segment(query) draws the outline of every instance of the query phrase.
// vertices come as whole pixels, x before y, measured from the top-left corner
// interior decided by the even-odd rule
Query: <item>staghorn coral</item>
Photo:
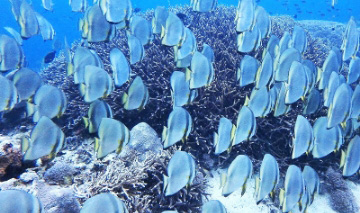
[[[201,197],[204,193],[205,181],[199,174],[194,183],[189,190],[184,189],[175,196],[165,198],[162,193],[162,189],[163,185],[162,180],[162,174],[165,174],[166,167],[165,161],[168,161],[170,157],[170,151],[164,151],[160,154],[156,154],[150,151],[146,153],[146,157],[144,161],[140,160],[137,153],[130,154],[126,159],[114,157],[107,162],[99,162],[95,163],[90,176],[88,173],[82,173],[74,178],[76,196],[83,198],[80,200],[83,202],[88,198],[97,194],[110,191],[115,193],[124,200],[128,208],[132,212],[157,212],[171,208],[181,211],[194,211],[202,205]]]
[[[265,118],[257,118],[257,133],[251,140],[237,145],[229,154],[225,153],[219,156],[213,155],[213,133],[217,128],[220,117],[224,116],[235,121],[239,109],[244,102],[246,96],[250,94],[252,87],[239,87],[235,79],[237,69],[244,54],[238,53],[236,49],[235,14],[235,7],[219,6],[216,10],[208,13],[200,13],[194,12],[188,7],[181,7],[169,8],[175,13],[182,13],[186,15],[182,22],[193,31],[196,37],[199,51],[205,42],[213,48],[215,55],[215,80],[209,87],[199,89],[199,95],[192,104],[185,107],[191,114],[194,124],[194,128],[185,144],[179,144],[174,147],[193,154],[201,171],[227,166],[238,154],[247,154],[254,162],[254,168],[257,170],[265,153],[270,153],[277,158],[282,174],[289,164],[303,165],[308,164],[317,170],[322,177],[330,164],[335,164],[334,154],[319,160],[306,156],[296,160],[290,158],[290,151],[291,137],[297,114],[301,112],[302,103],[296,103],[292,105],[292,110],[286,115],[275,118],[270,114]],[[103,162],[95,161],[92,155],[93,150],[78,150],[79,161],[93,165],[93,169],[89,174],[84,172],[74,177],[76,191],[82,202],[90,196],[106,191],[112,191],[127,202],[127,206],[134,212],[155,212],[172,208],[181,211],[198,211],[202,202],[201,196],[204,192],[203,180],[200,173],[199,180],[189,190],[184,189],[172,197],[162,197],[162,175],[165,174],[166,166],[171,151],[164,151],[161,155],[147,154],[154,155],[143,162],[138,161],[135,154],[133,159],[122,160],[118,158]],[[131,66],[133,73],[142,77],[145,84],[149,89],[150,99],[145,109],[141,111],[127,111],[122,108],[121,99],[123,93],[129,85],[128,83],[117,89],[105,99],[113,109],[115,118],[122,121],[129,129],[141,122],[150,123],[159,135],[166,123],[168,115],[171,111],[170,76],[174,70],[178,70],[175,66],[173,48],[161,45],[160,39],[157,34],[152,44],[145,45],[146,55],[144,60]],[[89,106],[85,103],[80,95],[78,86],[74,84],[72,77],[66,75],[66,65],[64,57],[59,57],[46,69],[41,72],[45,82],[55,85],[64,90],[68,99],[68,107],[64,115],[59,119],[55,120],[69,138],[66,141],[65,150],[72,150],[82,146],[89,146],[79,142],[85,138],[91,137],[82,123],[82,116],[86,115]],[[334,30],[329,26],[319,26],[315,24],[299,23],[287,16],[272,17],[272,33],[280,38],[286,30],[291,32],[295,25],[300,25],[308,31],[308,47],[303,57],[310,60],[320,68],[333,44],[339,47],[341,36],[338,32],[343,30],[345,26],[340,25]],[[110,50],[114,47],[119,48],[125,55],[129,55],[126,33],[122,30],[117,32],[117,36],[110,42],[91,43],[89,47],[97,52],[104,64],[106,72],[112,73],[110,66],[109,57]],[[267,43],[266,38],[257,52],[250,53],[259,60]],[[316,117],[325,115],[325,110],[308,117],[312,125]],[[153,10],[142,14],[148,19],[152,18]],[[15,126],[9,124],[0,131],[5,131]],[[29,119],[24,119],[21,125],[30,125]],[[80,44],[75,42],[72,47],[72,52]]]

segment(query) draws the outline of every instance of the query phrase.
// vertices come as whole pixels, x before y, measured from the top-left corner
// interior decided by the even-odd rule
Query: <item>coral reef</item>
[[[68,100],[68,107],[63,116],[54,120],[62,129],[67,137],[64,148],[53,161],[54,165],[47,169],[43,167],[35,167],[31,171],[37,173],[40,180],[35,180],[35,184],[43,179],[52,184],[72,184],[74,194],[81,204],[88,198],[99,193],[111,191],[124,200],[130,212],[159,212],[163,210],[175,209],[181,212],[199,212],[206,186],[205,171],[225,167],[239,154],[247,154],[253,161],[256,173],[265,153],[270,153],[277,158],[281,172],[284,173],[289,164],[310,165],[317,170],[322,178],[327,176],[325,172],[329,166],[337,163],[334,157],[337,153],[319,160],[305,155],[297,160],[291,160],[291,138],[296,117],[302,110],[302,102],[293,104],[292,109],[287,115],[276,118],[269,114],[266,119],[257,117],[257,133],[253,138],[234,147],[231,152],[215,156],[213,152],[213,133],[217,128],[219,120],[223,116],[234,121],[246,97],[251,91],[251,87],[240,88],[236,80],[236,71],[244,54],[237,53],[235,25],[235,7],[219,6],[215,11],[207,13],[195,13],[188,7],[169,8],[172,12],[185,14],[184,25],[194,31],[200,51],[205,43],[212,47],[215,54],[215,81],[208,87],[199,89],[199,94],[192,104],[185,106],[193,118],[194,128],[185,144],[176,145],[168,150],[162,150],[160,140],[153,131],[160,134],[172,109],[169,78],[172,72],[179,69],[175,68],[173,48],[160,45],[160,39],[157,34],[152,43],[145,46],[146,54],[144,60],[131,66],[132,72],[142,78],[149,89],[150,99],[145,109],[141,111],[125,111],[121,104],[121,96],[129,85],[128,83],[117,89],[104,100],[111,105],[115,118],[123,122],[129,129],[142,122],[149,123],[154,130],[144,126],[137,131],[133,147],[126,148],[126,156],[111,154],[101,161],[95,159],[92,139],[93,135],[89,135],[82,122],[82,117],[87,114],[88,106],[80,95],[78,86],[74,84],[72,77],[66,75],[66,65],[64,55],[56,59],[41,74],[45,82],[59,87],[65,92]],[[280,38],[285,31],[291,32],[295,25],[301,25],[308,33],[308,47],[303,57],[312,61],[320,68],[333,45],[339,47],[341,42],[341,33],[344,29],[343,25],[338,24],[334,30],[332,25],[319,25],[314,23],[298,22],[287,16],[272,17],[272,33]],[[195,183],[188,189],[183,189],[174,196],[164,197],[162,190],[162,182],[168,160],[173,152],[179,149],[191,153],[199,166]],[[125,55],[129,55],[125,31],[118,31],[117,36],[110,42],[91,43],[89,47],[97,52],[104,64],[106,72],[112,73],[109,60],[110,49],[118,47]],[[8,147],[5,155],[0,157],[0,175],[10,165],[21,166],[21,155]],[[250,54],[259,60],[267,42],[265,38],[260,49]],[[1,133],[12,131],[16,124],[10,123],[0,129]],[[320,111],[308,117],[309,121],[313,124],[316,117],[325,115],[325,111]],[[21,126],[31,129],[32,124],[30,119],[21,119]],[[34,176],[23,177],[23,184],[32,185]],[[152,18],[153,10],[142,14],[148,19]],[[350,212],[355,212],[359,207],[348,206]],[[329,177],[325,180],[336,185],[336,180]],[[334,204],[334,209],[343,208],[344,204]],[[69,202],[77,208],[76,202],[69,196]],[[67,188],[59,194],[71,194]],[[80,43],[73,43],[72,53]],[[144,142],[152,142],[148,147],[143,147]],[[63,166],[75,164],[74,169]],[[58,209],[48,205],[47,209]],[[340,193],[337,197],[345,197]]]
[[[357,203],[356,199],[350,189],[349,189],[347,184],[340,173],[334,170],[333,168],[329,167],[327,171],[326,172],[326,180],[325,189],[329,192],[331,203],[332,208],[337,211],[340,212],[345,212],[352,213],[359,212],[360,209]]]

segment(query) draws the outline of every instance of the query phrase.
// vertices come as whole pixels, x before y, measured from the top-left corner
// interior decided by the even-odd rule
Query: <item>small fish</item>
[[[320,117],[316,119],[316,120],[313,127],[314,137],[314,146],[312,150],[312,154],[314,158],[321,158],[326,156],[332,152],[338,150],[343,143],[343,136],[341,128],[339,125],[337,125],[331,128],[327,128],[327,124],[328,120],[327,117]]]
[[[130,63],[131,65],[136,63],[142,60],[145,56],[145,51],[143,46],[140,40],[140,39],[133,35],[129,34],[128,37],[128,43],[130,55]]]
[[[151,42],[153,37],[153,35],[151,25],[149,21],[142,17],[137,15],[135,15],[131,17],[129,24],[129,30],[130,34],[131,34],[138,38],[143,46]]]
[[[169,13],[165,7],[157,6],[154,13],[154,16],[152,20],[152,27],[153,33],[158,34],[160,34],[162,30],[163,27],[164,29],[166,25],[166,21]]]
[[[90,105],[88,112],[88,117],[83,117],[84,122],[85,124],[85,128],[87,128],[89,129],[89,133],[93,133],[97,132],[99,127],[102,120],[102,118],[112,118],[113,116],[112,110],[111,108],[105,101],[101,100],[97,100],[93,102]]]
[[[19,101],[28,100],[33,96],[43,83],[41,77],[38,73],[27,68],[22,68],[18,70],[9,78],[13,81],[13,82],[15,86],[18,93],[19,99]]]
[[[346,61],[352,57],[355,57],[356,54],[359,49],[359,32],[358,32],[356,23],[354,17],[351,17],[347,25],[345,33],[344,32],[343,42],[341,46],[341,50],[343,51],[343,58],[342,56],[343,61]]]
[[[297,203],[301,200],[301,196],[304,192],[304,182],[300,168],[294,165],[290,165],[287,170],[285,180],[285,185],[284,189],[281,189],[280,196],[280,204],[282,207],[282,211],[284,212],[288,212],[297,207],[297,205],[302,205]]]
[[[215,60],[215,55],[213,50],[208,44],[204,43],[203,45],[203,49],[202,49],[201,53],[208,58],[209,62],[213,63]]]
[[[51,119],[55,117],[60,117],[65,111],[67,107],[67,99],[64,92],[60,89],[54,86],[50,85],[44,84],[37,90],[33,99],[33,103],[27,102],[27,116],[33,115],[33,122],[38,122],[41,117],[45,116]]]
[[[304,117],[298,114],[295,124],[294,132],[294,136],[292,144],[293,149],[292,152],[292,159],[298,158],[299,157],[306,153],[310,152],[313,147],[314,136],[313,133],[313,129],[311,125],[308,120]]]
[[[285,31],[283,35],[280,40],[279,45],[279,56],[283,54],[283,52],[289,48],[289,44],[291,39],[291,36],[289,32]]]
[[[195,162],[193,158],[187,153],[183,151],[176,151],[175,153],[170,160],[167,166],[167,175],[168,176],[164,175],[164,183],[163,192],[165,196],[169,196],[174,194],[181,190],[183,187],[191,185],[195,177]]]
[[[193,11],[202,12],[209,12],[215,9],[217,5],[217,0],[194,0],[196,1],[191,1],[190,6],[191,8],[192,6]]]
[[[53,27],[50,22],[41,15],[35,12],[39,27],[39,31],[44,41],[49,40],[53,40],[56,34],[56,33]]]
[[[73,12],[83,12],[87,9],[88,5],[88,1],[86,0],[69,0],[69,4],[71,7]]]
[[[305,96],[307,87],[307,78],[304,66],[300,62],[294,61],[293,61],[290,68],[288,80],[287,85],[287,90],[285,96],[285,104],[290,104],[294,103],[300,99],[301,98]]]
[[[44,57],[44,63],[45,63],[47,64],[52,62],[55,58],[56,54],[56,50],[54,50],[50,52]]]
[[[1,75],[0,76],[0,83],[1,87],[0,94],[0,112],[8,110],[12,110],[18,102],[19,101],[18,97],[18,93],[16,88],[13,82],[5,77]]]
[[[333,71],[330,76],[329,82],[326,87],[323,94],[324,96],[324,106],[329,107],[331,104],[333,100],[335,93],[337,89],[340,85],[340,77],[338,73],[334,71]]]
[[[18,43],[20,45],[24,44],[23,43],[23,41],[21,35],[14,29],[10,27],[4,27],[5,30],[11,34]]]
[[[20,45],[15,39],[10,37],[6,35],[0,35],[0,72],[5,71],[13,70],[18,68],[22,66],[24,62],[24,58],[23,51]]]
[[[125,203],[121,200],[115,195],[111,193],[101,193],[92,197],[85,201],[82,208],[80,212],[82,213],[103,212],[111,212],[124,213],[128,213],[127,207],[126,207]]]
[[[255,135],[256,129],[256,119],[254,115],[254,114],[250,108],[246,106],[242,106],[240,110],[237,118],[236,127],[234,138],[232,142],[232,146],[236,145],[246,140],[248,140],[253,136]]]
[[[352,58],[349,65],[349,69],[347,77],[347,83],[350,84],[354,83],[355,82],[359,79],[360,75],[360,59],[357,57],[353,57],[355,58]]]
[[[272,80],[273,74],[273,59],[269,52],[267,52],[264,57],[262,62],[261,65],[257,71],[255,81],[255,87],[256,89],[260,89],[261,87],[265,87],[269,85],[271,80]]]
[[[185,141],[189,135],[192,129],[193,125],[192,119],[191,116],[188,111],[181,107],[174,107],[168,118],[166,127],[164,126],[162,134],[162,141],[164,144],[164,148],[167,148],[180,141]]]
[[[245,55],[242,59],[240,63],[240,66],[237,71],[237,80],[239,81],[240,87],[241,87],[254,83],[257,71],[260,64],[258,60],[253,57],[249,55]]]
[[[286,86],[284,82],[281,82],[280,84],[280,88],[277,94],[276,103],[275,101],[274,111],[273,113],[275,117],[285,114],[291,109],[291,106],[286,104],[285,103],[285,98],[286,90],[287,90]]]
[[[269,15],[266,10],[262,7],[261,6],[257,6],[255,10],[255,21],[254,25],[258,25],[257,26],[260,32],[261,38],[262,39],[269,37],[271,33],[271,20]]]
[[[294,61],[299,62],[301,61],[301,53],[296,49],[291,47],[287,49],[280,55],[280,56],[276,66],[277,69],[275,71],[275,77],[274,75],[276,81],[287,81],[289,76],[289,71],[291,66]]]
[[[131,84],[128,89],[128,92],[123,94],[122,101],[126,110],[132,110],[136,109],[140,110],[144,109],[149,99],[149,93],[148,88],[144,84],[140,76],[137,76]]]
[[[230,149],[235,132],[236,128],[236,126],[232,124],[232,122],[228,119],[224,117],[223,116],[220,120],[218,129],[218,133],[214,132],[214,141],[215,153],[216,155],[220,154],[225,151]]]
[[[342,64],[341,57],[339,61],[339,57],[338,54],[341,54],[340,50],[332,49],[329,53],[324,62],[322,68],[322,72],[319,81],[318,89],[321,90],[325,89],[327,86],[328,85],[330,76],[333,71],[339,73],[340,70],[342,66]]]
[[[99,0],[99,5],[101,9],[104,16],[105,16],[107,21],[111,23],[117,23],[124,22],[129,20],[133,13],[132,5],[130,0],[124,0],[120,1],[116,0]]]
[[[134,7],[134,12],[137,13],[141,11],[141,8],[136,7],[135,9]]]
[[[39,199],[35,196],[23,190],[12,189],[10,190],[4,190],[0,191],[0,205],[2,209],[5,213],[16,212],[44,212],[43,206],[42,205]]]
[[[342,153],[340,167],[343,167],[343,171],[342,175],[346,177],[351,176],[359,171],[360,163],[360,154],[359,156],[360,150],[360,138],[357,134],[354,138],[352,138],[346,150],[346,152],[342,151]]]
[[[84,79],[84,83],[80,84],[80,92],[83,97],[85,102],[90,103],[100,98],[104,98],[110,95],[113,90],[114,90],[114,86],[113,81],[109,74],[103,69],[95,66],[89,65],[88,64],[85,68]]]
[[[351,113],[350,117],[356,119],[358,119],[360,115],[360,104],[357,103],[360,103],[360,85],[357,85],[355,88],[355,89],[353,93],[351,101],[352,105],[351,109]]]
[[[311,167],[306,165],[303,170],[302,174],[303,178],[305,181],[306,188],[310,195],[310,200],[309,205],[312,203],[316,194],[319,194],[320,184],[320,180],[318,175],[315,170]]]
[[[259,204],[264,198],[270,194],[270,198],[274,198],[275,194],[276,187],[279,181],[279,169],[278,164],[273,156],[269,154],[265,154],[260,169],[260,173],[258,178],[256,178],[256,185],[255,189],[256,199],[256,203]]]
[[[179,106],[179,107],[187,104],[191,102],[191,92],[189,82],[186,78],[185,73],[178,71],[174,71],[171,76],[170,80],[171,88],[172,101],[174,106]]]
[[[219,201],[217,200],[211,200],[204,204],[203,205],[201,209],[201,213],[227,213],[225,206]]]
[[[244,105],[249,107],[254,114],[255,117],[262,117],[266,116],[269,111],[268,109],[272,106],[271,105],[270,94],[267,87],[263,87],[259,89],[256,89],[254,88],[251,93],[250,98],[247,97]]]
[[[131,72],[131,68],[129,63],[127,59],[120,49],[116,48],[113,48],[110,52],[110,58],[111,66],[113,73],[113,75],[115,86],[120,87],[125,83],[129,81],[130,79]]]
[[[108,41],[112,39],[115,35],[115,27],[108,22],[105,15],[103,15],[102,11],[99,6],[100,5],[94,5],[88,8],[83,19],[81,19],[79,25],[82,32],[82,38],[87,39],[88,42],[97,42]]]
[[[351,88],[348,84],[344,83],[337,88],[330,106],[328,110],[327,117],[328,119],[327,128],[330,128],[335,126],[339,124],[343,124],[349,118],[351,111],[351,106],[352,90]]]
[[[181,45],[183,40],[184,40],[186,34],[185,31],[185,27],[182,21],[178,16],[171,12],[169,12],[167,17],[165,26],[162,26],[161,35],[161,39],[162,39],[161,43],[164,45],[169,46]]]
[[[319,91],[315,88],[313,88],[310,92],[308,96],[307,96],[305,101],[304,104],[303,114],[305,115],[309,115],[314,113],[318,111],[321,107],[321,95]]]
[[[23,161],[32,161],[46,156],[51,159],[55,157],[58,152],[62,149],[65,137],[65,136],[61,129],[49,118],[43,115],[38,121],[38,122],[31,132],[30,138],[24,137],[22,139],[21,145],[21,149],[24,154],[23,157]]]
[[[189,28],[185,28],[185,30],[186,34],[185,39],[182,44],[181,47],[175,46],[174,45],[175,61],[183,60],[189,56],[192,58],[192,55],[196,52],[197,48],[196,38],[194,34]],[[187,65],[189,66],[191,62],[190,60],[190,63]]]
[[[257,27],[257,25],[255,25],[252,29],[252,30],[241,32],[243,33],[238,34],[237,39],[237,50],[241,53],[249,53],[253,51],[257,50],[260,45],[261,39],[261,35],[260,31]]]
[[[245,193],[247,181],[251,178],[253,170],[252,162],[251,161],[249,157],[245,155],[238,155],[231,163],[227,170],[226,174],[223,174],[224,180],[222,181],[223,187],[222,191],[222,195],[226,197],[235,191],[240,188],[242,188],[241,196]]]
[[[95,146],[96,158],[101,159],[113,152],[120,153],[125,145],[127,145],[130,139],[130,133],[127,127],[121,122],[117,120],[110,118],[103,117],[98,128],[98,138],[95,138]]]
[[[190,79],[190,88],[192,89],[196,89],[205,86],[209,85],[213,80],[214,76],[214,70],[213,65],[208,59],[206,56],[199,52],[195,52],[192,58],[191,63],[190,69],[186,70],[187,79]]]
[[[236,31],[239,33],[251,30],[253,26],[255,17],[255,1],[253,0],[242,0],[241,2],[240,0],[236,11],[236,16],[235,20],[236,26]]]
[[[39,33],[39,23],[37,18],[36,13],[33,9],[31,5],[26,1],[22,1],[20,5],[20,14],[19,12],[20,17],[17,19],[21,28],[21,33],[20,33],[23,39],[27,39]]]

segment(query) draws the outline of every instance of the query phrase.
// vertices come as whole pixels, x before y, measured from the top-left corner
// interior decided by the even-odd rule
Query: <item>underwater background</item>
[[[360,180],[358,175],[360,166],[360,84],[359,33],[360,5],[358,1],[262,0],[219,0],[209,12],[198,12],[191,6],[197,2],[216,2],[212,0],[177,1],[173,0],[121,1],[133,5],[125,12],[135,18],[125,17],[126,21],[115,24],[105,18],[102,2],[118,2],[110,0],[88,1],[88,6],[94,13],[72,11],[68,0],[53,0],[53,11],[45,10],[43,4],[51,0],[0,0],[0,48],[13,44],[1,34],[12,36],[4,27],[10,27],[19,32],[24,27],[15,20],[12,8],[18,2],[25,1],[52,25],[56,34],[53,40],[44,41],[40,33],[22,40],[23,45],[13,45],[14,50],[21,47],[26,60],[23,64],[21,52],[18,65],[7,69],[6,63],[17,56],[7,49],[0,53],[0,96],[0,212],[10,213],[18,196],[24,199],[16,208],[24,209],[30,206],[36,212],[63,213],[112,212],[171,213],[180,212],[224,213],[251,212],[360,212]],[[261,28],[256,35],[252,30],[238,30],[238,22],[246,21],[246,16],[240,16],[238,2],[255,3],[259,9],[252,20],[254,29]],[[97,18],[103,21],[99,26],[89,29],[89,22],[96,23]],[[182,29],[184,33],[171,44],[172,36]],[[94,41],[103,35],[106,39]],[[278,74],[286,68],[288,73]],[[187,53],[186,57],[181,56],[183,50]]]
[[[29,39],[29,41],[25,42],[23,47],[26,55],[29,67],[35,69],[40,69],[42,66],[42,61],[46,54],[54,50],[58,50],[63,47],[65,36],[70,43],[80,38],[81,34],[78,27],[78,20],[82,17],[81,13],[72,12],[67,0],[54,0],[54,11],[46,11],[41,4],[41,0],[34,0],[32,4],[35,10],[51,22],[57,34],[56,39],[52,41],[43,42],[41,36],[36,36]],[[306,0],[257,0],[256,3],[263,7],[268,11],[270,15],[288,15],[294,17],[295,20],[321,20],[334,21],[342,23],[346,23],[352,15],[358,20],[360,18],[360,9],[358,0],[339,0],[334,9],[331,5],[331,0],[320,0],[316,1]],[[149,0],[139,1],[137,0],[132,2],[133,8],[137,8],[142,11],[150,9],[154,9],[158,6],[165,6],[165,7],[190,4],[188,0]],[[2,17],[0,20],[0,34],[7,33],[4,29],[6,26],[18,29],[19,27],[11,13],[11,3],[6,0],[2,0],[0,10]],[[219,0],[218,4],[237,6],[237,0]],[[92,0],[88,0],[90,4]]]

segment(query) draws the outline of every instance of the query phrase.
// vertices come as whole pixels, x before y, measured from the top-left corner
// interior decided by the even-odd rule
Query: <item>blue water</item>
[[[56,32],[56,39],[53,41],[48,41],[44,42],[40,36],[35,36],[23,42],[23,47],[28,64],[31,69],[40,70],[43,66],[42,62],[45,55],[53,50],[53,46],[57,47],[64,42],[65,35],[69,43],[73,41],[81,38],[78,28],[78,21],[84,14],[72,12],[67,0],[53,0],[55,9],[51,12],[44,9],[41,4],[41,0],[33,0],[32,3],[34,9],[48,20],[53,26]],[[272,15],[280,15],[284,14],[292,16],[297,20],[325,20],[346,23],[352,15],[358,22],[360,19],[360,5],[359,0],[339,0],[334,9],[331,6],[331,0],[257,0],[258,5],[262,6]],[[1,0],[0,12],[1,16],[0,21],[0,34],[8,33],[2,28],[8,26],[20,31],[20,29],[11,11],[11,3],[7,0]],[[132,0],[133,7],[141,9],[142,11],[160,6],[188,5],[191,0]],[[237,6],[238,0],[218,0],[219,4],[230,5]],[[89,5],[92,5],[92,0],[89,0]],[[55,41],[56,45],[53,44]]]

